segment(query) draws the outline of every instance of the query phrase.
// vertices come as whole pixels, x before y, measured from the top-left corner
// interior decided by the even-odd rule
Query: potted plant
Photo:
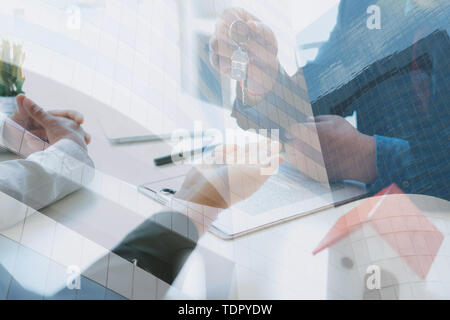
[[[23,86],[25,79],[22,73],[22,65],[25,58],[25,54],[22,50],[22,46],[13,44],[12,46],[7,40],[3,40],[0,50],[0,112],[9,115],[13,114],[17,107],[16,100],[16,96],[23,93]]]

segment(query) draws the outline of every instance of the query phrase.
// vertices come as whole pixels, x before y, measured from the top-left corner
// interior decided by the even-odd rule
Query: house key
[[[249,58],[248,54],[245,48],[245,44],[248,42],[250,33],[248,27],[244,21],[240,20],[236,20],[230,25],[229,34],[231,40],[236,44],[238,48],[234,52],[231,58],[231,78],[239,82],[240,82],[242,91],[242,103],[245,104],[245,94],[247,90],[247,78]]]

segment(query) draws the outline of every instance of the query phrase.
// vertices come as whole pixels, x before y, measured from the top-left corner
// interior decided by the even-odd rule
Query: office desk
[[[89,152],[96,165],[98,173],[89,188],[81,190],[44,209],[24,244],[39,252],[46,253],[63,265],[80,264],[84,275],[108,287],[127,298],[180,298],[296,299],[364,298],[366,268],[375,259],[394,276],[395,282],[385,284],[390,288],[384,291],[382,298],[450,298],[450,275],[446,271],[450,265],[450,249],[447,236],[450,232],[450,222],[447,218],[450,208],[449,202],[422,196],[410,197],[426,216],[444,234],[444,240],[425,281],[418,278],[395,252],[380,239],[377,248],[370,247],[363,253],[371,256],[363,258],[354,243],[363,241],[366,235],[356,232],[315,256],[312,252],[339,217],[361,204],[361,200],[290,221],[231,241],[221,240],[208,232],[202,237],[197,248],[187,261],[172,290],[165,284],[154,279],[147,281],[149,290],[136,292],[132,284],[120,274],[130,274],[132,265],[114,256],[117,266],[112,265],[112,255],[106,263],[115,273],[109,271],[109,276],[102,275],[88,266],[106,254],[137,226],[165,207],[137,193],[136,185],[174,174],[184,172],[189,168],[174,166],[163,168],[155,168],[153,158],[169,153],[170,147],[164,142],[135,143],[126,145],[111,145],[104,136],[96,121],[98,117],[114,111],[91,98],[34,75],[27,82],[41,84],[27,90],[30,96],[44,106],[71,108],[81,111],[86,117],[85,128],[93,137]],[[53,257],[55,251],[54,246],[58,241],[63,243],[63,251],[72,250],[81,252],[64,258]],[[88,259],[83,259],[87,243],[96,250]],[[64,230],[50,239],[48,229]],[[8,160],[14,157],[6,154],[0,156],[0,161]],[[344,258],[351,259],[350,265],[341,265]],[[32,239],[48,239],[46,246],[39,242]],[[10,235],[15,233],[10,231],[2,234]]]

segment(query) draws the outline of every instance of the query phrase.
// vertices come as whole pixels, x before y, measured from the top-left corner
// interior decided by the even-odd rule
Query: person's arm
[[[251,196],[277,170],[279,162],[284,160],[277,154],[273,154],[271,158],[259,165],[216,165],[193,167],[186,177],[181,187],[172,200],[172,207],[190,214],[189,215],[174,211],[160,212],[131,232],[112,252],[131,262],[135,262],[140,267],[168,283],[172,284],[191,252],[196,248],[198,241],[207,230],[208,226],[215,218],[221,210],[229,207]],[[169,221],[172,229],[165,225],[160,224],[156,221]],[[192,215],[191,206],[202,209]],[[261,169],[265,169],[265,174],[261,174]],[[279,144],[273,148],[279,150]],[[218,154],[226,152],[222,150]]]
[[[36,210],[38,210],[54,202],[79,189],[82,184],[88,182],[92,177],[92,171],[93,165],[92,161],[84,150],[71,140],[63,139],[54,144],[44,151],[37,152],[32,154],[26,159],[7,161],[0,163],[0,171],[2,174],[0,178],[0,191],[31,207]]]
[[[376,179],[368,185],[370,194],[374,194],[385,187],[390,185],[393,183],[397,184],[404,192],[408,193],[412,190],[409,181],[414,177],[414,173],[407,169],[409,168],[413,169],[414,160],[411,153],[409,142],[401,139],[394,138],[375,135],[376,149]]]
[[[321,92],[321,77],[327,78],[333,65],[338,65],[341,61],[348,44],[345,38],[348,34],[348,30],[358,17],[363,16],[366,12],[367,7],[370,5],[370,1],[364,0],[356,1],[342,0],[339,5],[338,15],[336,24],[325,44],[320,48],[317,56],[313,61],[309,62],[292,76],[290,76],[284,71],[282,66],[279,67],[279,71],[272,92],[266,96],[254,96],[250,95],[244,99],[245,105],[242,104],[241,91],[240,87],[237,88],[237,98],[234,105],[233,114],[236,118],[243,128],[252,128],[256,129],[259,125],[253,121],[248,123],[238,114],[245,113],[246,107],[251,107],[259,112],[264,117],[265,115],[263,110],[274,110],[278,108],[284,110],[288,106],[294,109],[299,102],[297,98],[298,97],[309,105],[307,109],[303,108],[299,109],[305,112],[307,117],[314,114],[314,116],[332,114],[330,111],[331,106],[318,103],[315,103],[317,99],[324,92]],[[344,113],[339,115],[344,117],[350,115],[354,111],[349,108]],[[296,120],[302,120],[303,117],[296,114],[292,117]]]
[[[125,237],[123,241],[113,250],[114,253],[131,262],[169,284],[172,284],[187,259],[191,253],[196,247],[200,236],[194,224],[186,215],[176,212],[160,212],[143,223]],[[182,221],[190,232],[189,238],[156,222],[158,218],[165,219],[169,218],[173,221]]]
[[[207,230],[209,225],[213,222],[221,210],[229,207],[249,197],[263,185],[278,168],[279,163],[284,160],[279,154],[280,146],[275,142],[271,147],[271,155],[257,164],[250,165],[238,164],[215,164],[193,167],[186,176],[182,185],[168,206],[185,213],[173,212],[162,212],[154,216],[128,235],[114,251],[117,254],[131,262],[135,260],[139,266],[170,284],[173,282],[184,263],[196,246],[197,242]],[[244,149],[234,145],[232,149],[221,147],[217,148],[208,163],[225,163],[233,157],[230,156]],[[267,141],[261,141],[259,149],[263,148]],[[164,226],[156,221],[165,221]],[[248,156],[249,145],[245,150]],[[199,208],[194,211],[190,208]],[[172,230],[167,225],[172,225]]]
[[[44,142],[9,119],[4,115],[0,115],[0,144],[26,158],[17,160],[7,161],[0,163],[0,192],[7,195],[36,210],[40,209],[62,198],[80,188],[82,184],[89,182],[93,175],[93,164],[87,153],[86,149],[83,145],[84,141],[76,136],[72,136],[67,127],[59,120],[51,121],[44,120],[44,128],[50,130],[51,144]],[[2,212],[0,216],[0,229],[5,229],[19,222],[24,217],[19,217],[16,211],[11,209],[6,212]],[[41,117],[51,116],[45,113],[40,113],[38,107],[34,106]]]
[[[376,155],[377,177],[372,183],[368,185],[370,193],[373,194],[394,183],[398,185],[404,193],[415,194],[424,194],[450,200],[450,184],[448,177],[450,174],[450,166],[447,159],[450,152],[450,144],[444,140],[433,141],[425,139],[421,141],[416,140],[410,141],[388,137],[376,136]]]

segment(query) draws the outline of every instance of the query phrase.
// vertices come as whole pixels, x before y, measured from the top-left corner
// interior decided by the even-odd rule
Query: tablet
[[[220,212],[209,230],[220,238],[231,239],[301,216],[313,213],[338,205],[361,198],[366,194],[365,185],[357,182],[347,181],[326,186],[302,174],[294,167],[286,162],[280,165],[278,173],[269,178],[265,184],[249,198],[240,202],[229,208]],[[168,204],[173,196],[183,183],[185,175],[175,177],[145,184],[139,187],[139,191],[161,203]]]

